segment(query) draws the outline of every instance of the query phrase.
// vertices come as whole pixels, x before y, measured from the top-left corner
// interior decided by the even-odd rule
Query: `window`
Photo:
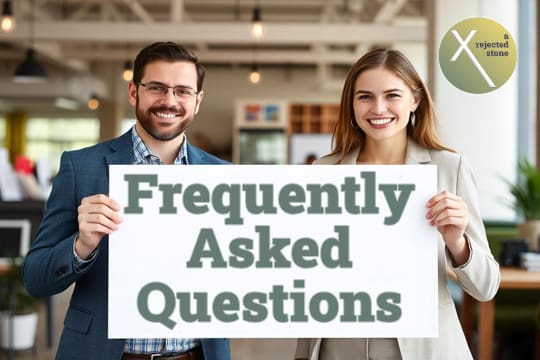
[[[92,145],[98,142],[99,138],[99,121],[94,118],[29,118],[27,123],[26,134],[27,139],[26,150],[26,155],[34,161],[44,160],[48,162],[54,175],[57,172],[61,155],[63,151],[77,149]]]

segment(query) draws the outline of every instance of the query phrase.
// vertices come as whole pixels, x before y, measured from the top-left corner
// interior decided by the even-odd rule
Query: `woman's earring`
[[[416,119],[415,112],[411,111],[410,114],[409,119],[409,121],[414,127]]]
[[[351,125],[354,130],[359,130],[359,127],[354,117],[351,117]]]

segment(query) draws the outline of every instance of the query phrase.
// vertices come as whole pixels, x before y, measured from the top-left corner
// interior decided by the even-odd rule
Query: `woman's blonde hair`
[[[387,69],[403,80],[412,91],[413,95],[419,99],[419,104],[414,113],[415,121],[409,121],[407,128],[407,134],[424,148],[454,151],[442,145],[436,132],[434,106],[429,91],[408,59],[399,50],[381,49],[375,49],[362,56],[350,69],[346,78],[342,93],[338,120],[333,132],[333,150],[330,155],[338,155],[340,163],[347,154],[355,148],[363,148],[365,141],[365,133],[357,127],[354,117],[353,103],[356,79],[365,71],[380,67]]]

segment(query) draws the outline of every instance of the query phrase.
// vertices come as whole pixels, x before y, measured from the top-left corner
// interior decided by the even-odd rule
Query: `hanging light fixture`
[[[255,84],[259,83],[261,79],[261,75],[257,64],[255,63],[253,63],[251,67],[251,73],[250,71],[249,79],[251,83]]]
[[[262,15],[262,11],[260,6],[257,2],[253,10],[252,23],[252,33],[254,37],[258,38],[262,37],[263,33]]]
[[[127,60],[126,60],[124,64],[123,72],[122,76],[125,81],[128,82],[132,80],[133,76],[132,64],[131,61]]]
[[[13,16],[12,5],[10,0],[5,0],[3,1],[0,27],[4,32],[12,32],[15,26],[15,21]]]
[[[45,69],[41,63],[36,59],[36,53],[33,47],[33,33],[34,11],[34,0],[32,0],[31,5],[31,16],[29,20],[29,48],[27,49],[25,58],[22,63],[17,66],[13,81],[21,83],[31,83],[42,82],[46,80],[46,73]]]
[[[18,65],[15,72],[14,81],[20,83],[32,83],[41,82],[45,81],[47,75],[45,70],[42,64],[37,61],[34,48],[27,48],[25,59]]]
[[[92,93],[87,103],[88,108],[91,110],[96,110],[99,108],[100,104],[100,102],[98,96],[94,93]]]

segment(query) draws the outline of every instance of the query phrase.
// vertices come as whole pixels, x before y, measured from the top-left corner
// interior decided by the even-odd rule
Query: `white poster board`
[[[434,337],[438,335],[437,294],[437,232],[425,220],[426,203],[436,192],[436,167],[425,165],[390,166],[214,165],[183,166],[119,165],[110,167],[110,196],[121,204],[123,223],[109,238],[109,338],[196,337],[263,338],[304,337]]]

